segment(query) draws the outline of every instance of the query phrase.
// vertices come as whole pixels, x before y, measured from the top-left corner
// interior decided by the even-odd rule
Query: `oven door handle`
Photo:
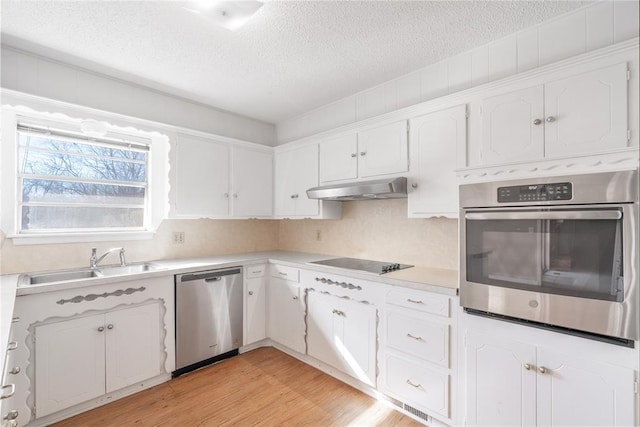
[[[517,212],[513,211],[505,212],[471,212],[465,214],[465,219],[470,220],[618,220],[622,218],[622,212],[615,210],[591,210],[587,211],[553,211],[531,212]]]

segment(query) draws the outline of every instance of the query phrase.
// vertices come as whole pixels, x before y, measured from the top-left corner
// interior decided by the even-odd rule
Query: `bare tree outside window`
[[[129,229],[141,229],[144,224],[148,177],[148,151],[119,145],[113,147],[108,144],[70,140],[53,136],[34,135],[27,132],[19,132],[19,171],[21,190],[21,231],[39,231]]]

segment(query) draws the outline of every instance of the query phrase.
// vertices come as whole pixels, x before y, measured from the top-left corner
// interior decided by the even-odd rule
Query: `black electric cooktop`
[[[342,257],[340,258],[334,258],[310,262],[308,263],[327,266],[351,270],[354,270],[368,272],[376,274],[383,274],[402,269],[413,267],[413,265],[409,265],[390,262],[384,262],[361,259]]]

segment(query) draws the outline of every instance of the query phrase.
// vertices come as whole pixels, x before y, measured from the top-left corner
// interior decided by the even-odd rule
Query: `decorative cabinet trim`
[[[66,303],[80,303],[84,301],[92,301],[98,298],[106,298],[111,296],[115,296],[130,295],[136,292],[142,292],[147,289],[143,286],[137,288],[128,288],[124,290],[120,289],[112,292],[107,292],[100,294],[88,294],[83,296],[79,295],[69,299],[62,299],[57,301],[56,303],[62,305]]]
[[[638,169],[640,162],[640,151],[639,146],[611,153],[559,159],[529,163],[509,164],[457,170],[457,175],[460,183],[478,182],[499,179],[514,179],[525,177],[545,176],[550,174],[559,175],[603,171]]]

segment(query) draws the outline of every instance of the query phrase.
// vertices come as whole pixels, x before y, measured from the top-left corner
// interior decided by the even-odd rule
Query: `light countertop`
[[[450,270],[418,266],[381,275],[358,271],[318,265],[308,263],[315,261],[337,257],[331,255],[278,251],[271,251],[196,258],[150,261],[160,267],[156,270],[122,276],[114,276],[75,280],[71,281],[37,285],[17,286],[19,275],[0,276],[0,359],[4,359],[9,338],[15,298],[26,295],[47,292],[52,292],[83,287],[100,285],[147,278],[179,274],[197,271],[271,262],[309,270],[342,275],[385,284],[416,289],[454,296],[458,293],[458,274],[456,270]]]

